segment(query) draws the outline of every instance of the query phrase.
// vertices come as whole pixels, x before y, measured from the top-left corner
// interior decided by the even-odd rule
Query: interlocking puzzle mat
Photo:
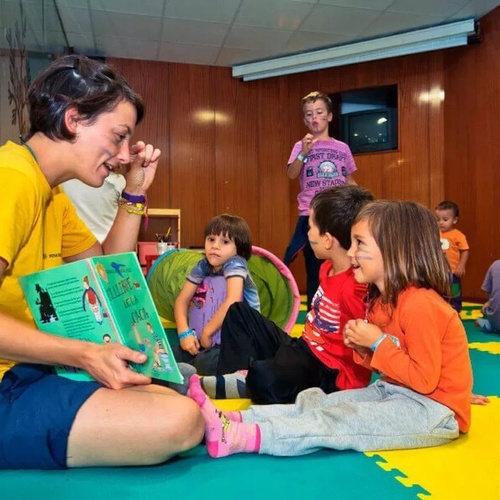
[[[465,320],[464,324],[467,332],[474,375],[474,393],[488,395],[490,402],[487,406],[472,405],[472,427],[467,435],[448,445],[434,448],[385,452],[368,454],[381,468],[389,473],[402,484],[413,489],[418,487],[422,490],[417,494],[417,498],[438,500],[479,498],[487,500],[500,498],[500,477],[498,473],[500,469],[500,433],[498,426],[500,415],[500,334],[488,334],[479,330],[472,320]],[[467,316],[481,317],[474,312],[466,312]]]
[[[500,495],[500,477],[498,473],[500,469],[500,432],[498,432],[498,424],[500,416],[500,401],[498,397],[490,397],[490,403],[486,406],[473,406],[472,411],[473,423],[469,434],[448,445],[429,449],[424,449],[384,452],[367,455],[372,457],[380,467],[404,485],[411,488],[418,486],[422,490],[416,495],[421,499],[445,500],[454,499],[497,499]]]
[[[352,500],[427,500],[474,499],[491,500],[500,498],[500,430],[500,334],[486,334],[474,326],[474,320],[465,320],[475,378],[474,392],[489,396],[491,401],[487,406],[472,406],[472,426],[469,434],[446,446],[425,449],[370,453],[324,451],[301,457],[287,458],[252,455],[239,455],[217,460],[209,458],[203,445],[166,464],[154,467],[130,468],[105,468],[59,471],[0,471],[0,498],[20,500],[39,498],[82,500],[159,498],[204,499],[259,499],[322,500],[326,498]],[[244,409],[250,404],[250,400],[229,400],[216,403],[219,407],[227,409]],[[298,319],[303,322],[305,318],[305,307]],[[471,318],[478,313],[464,311]]]

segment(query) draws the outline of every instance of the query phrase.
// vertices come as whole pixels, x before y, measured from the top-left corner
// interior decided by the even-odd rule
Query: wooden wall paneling
[[[480,289],[487,269],[494,260],[500,259],[500,227],[498,187],[500,183],[500,120],[500,66],[498,62],[498,53],[500,45],[500,8],[497,8],[484,26],[485,32],[483,46],[474,46],[476,64],[483,73],[481,80],[482,84],[476,91],[477,98],[473,118],[476,125],[473,130],[474,146],[469,146],[473,172],[469,171],[465,183],[473,188],[476,194],[476,207],[471,207],[466,203],[462,218],[466,223],[464,229],[470,241],[472,263],[467,267],[474,273],[467,273],[465,277],[466,292],[479,290],[480,297],[485,295]],[[466,177],[467,169],[471,165],[466,165],[461,177]],[[468,89],[464,89],[467,96],[473,97]],[[473,212],[475,217],[469,217]]]
[[[482,299],[486,296],[481,290],[481,285],[489,265],[500,256],[500,223],[497,187],[500,183],[500,149],[497,145],[500,134],[500,66],[498,62],[498,52],[500,45],[500,7],[480,20],[482,40],[480,44],[449,50],[444,57],[445,85],[445,133],[444,138],[445,160],[445,197],[454,200],[459,204],[461,212],[458,226],[467,236],[471,250],[466,274],[463,280],[463,292],[466,297]]]
[[[168,135],[168,108],[167,104],[169,92],[168,85],[168,63],[120,59],[108,59],[107,62],[118,70],[127,80],[133,89],[142,95],[145,105],[145,116],[142,122],[138,125],[134,134],[133,141],[140,140],[150,143],[161,149],[162,153],[153,185],[149,188],[148,197],[150,207],[167,208],[179,208],[172,207],[169,189],[169,153],[170,143]]]
[[[371,154],[366,153],[360,154],[355,154],[354,157],[356,163],[357,169],[355,176],[356,182],[367,189],[377,198],[388,198],[387,193],[387,189],[388,185],[386,181],[386,177],[390,176],[393,170],[399,168],[399,153],[379,153]]]
[[[256,242],[259,241],[259,184],[258,155],[257,150],[259,142],[257,123],[258,82],[243,82],[232,77],[230,68],[224,68],[215,73],[215,111],[225,118],[217,122],[215,130],[216,184],[216,213],[230,212],[245,218],[250,226]]]
[[[481,258],[481,240],[491,234],[488,220],[477,216],[478,196],[483,202],[486,207],[492,202],[492,191],[487,189],[478,194],[475,184],[479,175],[480,179],[485,172],[491,172],[487,163],[484,168],[477,172],[476,162],[481,152],[476,151],[474,132],[476,115],[475,111],[478,97],[476,92],[481,90],[475,85],[477,67],[475,59],[466,57],[466,51],[458,50],[450,50],[445,59],[445,125],[444,130],[445,166],[444,198],[455,201],[461,209],[459,223],[457,227],[465,233],[471,247],[470,255],[465,275],[462,281],[464,296],[481,296],[480,288],[487,265],[487,259]],[[489,148],[483,142],[482,147]],[[464,89],[469,91],[464,95]]]
[[[342,87],[342,70],[345,68],[331,68],[327,69],[317,71],[318,83],[318,90],[325,93],[329,94],[337,92],[344,90]]]
[[[216,197],[217,187],[215,157],[215,128],[218,121],[227,119],[215,112],[215,73],[222,69],[199,65],[177,64],[171,63],[169,67],[168,75],[169,83],[168,103],[169,119],[168,130],[163,131],[170,137],[170,182],[171,202],[172,208],[181,208],[183,241],[183,247],[204,246],[203,232],[206,224],[216,213]]]
[[[267,249],[279,257],[283,257],[284,247],[290,236],[288,221],[296,216],[296,211],[291,212],[289,201],[290,184],[285,172],[285,167],[290,151],[290,146],[292,142],[290,126],[292,113],[295,114],[288,102],[288,80],[284,78],[263,79],[258,82],[257,125],[259,141],[258,148],[259,212],[258,235],[254,236],[255,243]]]
[[[422,92],[428,92],[429,88],[427,56],[418,55],[416,56],[396,58],[400,73],[399,82],[399,121],[400,143],[400,161],[398,167],[391,170],[385,178],[387,185],[387,198],[413,200],[429,205],[429,107],[427,102],[421,100]]]
[[[443,51],[436,51],[428,54],[430,100],[429,107],[429,207],[432,211],[436,205],[444,199],[444,99],[446,98],[444,87]]]

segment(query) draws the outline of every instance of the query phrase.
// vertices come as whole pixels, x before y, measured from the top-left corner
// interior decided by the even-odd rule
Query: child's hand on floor
[[[483,406],[489,403],[491,401],[485,396],[475,394],[471,394],[471,404],[479,405],[483,405]]]

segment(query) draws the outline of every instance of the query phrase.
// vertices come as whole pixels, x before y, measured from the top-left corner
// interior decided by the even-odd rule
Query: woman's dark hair
[[[205,228],[204,235],[205,240],[210,235],[222,235],[234,240],[238,255],[248,260],[250,258],[252,251],[252,247],[251,232],[247,222],[243,218],[229,214],[223,214],[212,218]]]
[[[144,107],[141,97],[133,91],[125,79],[109,66],[96,60],[79,55],[69,55],[57,59],[40,74],[33,82],[28,91],[28,102],[30,125],[30,129],[26,140],[39,131],[51,139],[72,140],[76,137],[65,125],[65,113],[69,108],[73,108],[90,124],[96,121],[100,114],[112,111],[120,101],[127,101],[135,107],[137,116],[136,124],[142,120],[144,113]]]

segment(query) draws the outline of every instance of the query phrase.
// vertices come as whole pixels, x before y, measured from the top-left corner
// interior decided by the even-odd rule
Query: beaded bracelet
[[[188,337],[192,335],[196,336],[196,331],[193,329],[189,329],[183,332],[178,335],[179,340],[183,340],[183,339]]]

